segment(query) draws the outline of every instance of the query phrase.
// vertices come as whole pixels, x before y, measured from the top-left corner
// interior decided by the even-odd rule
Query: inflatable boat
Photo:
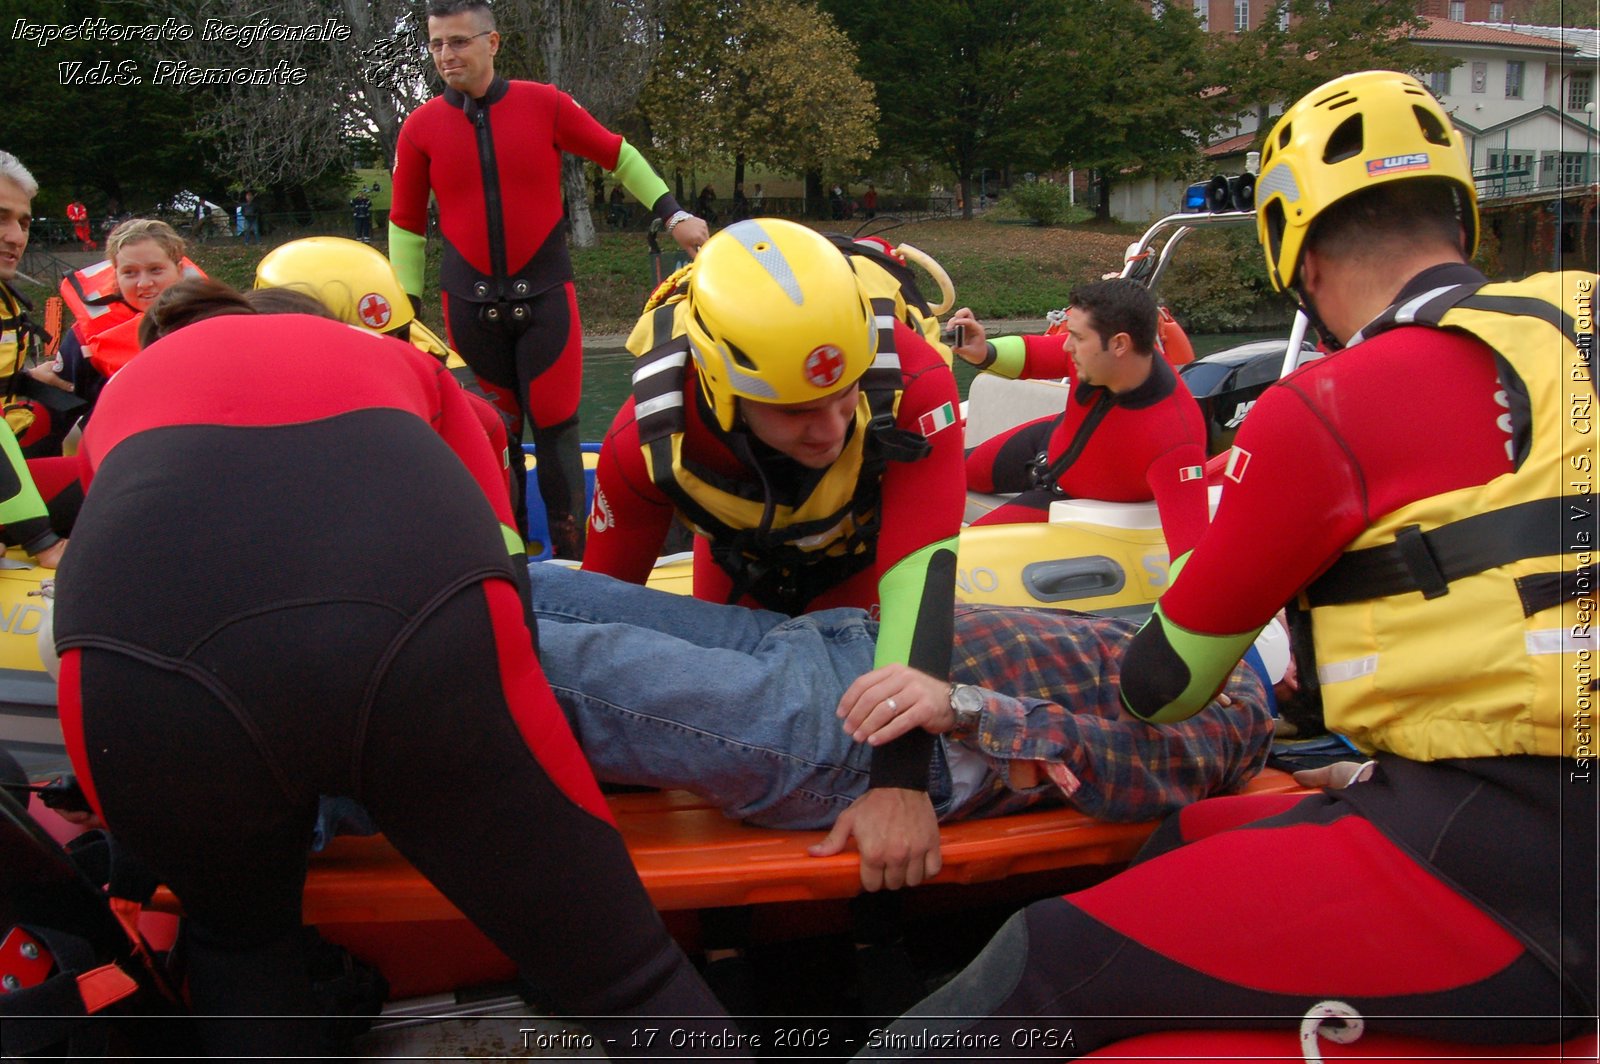
[[[1166,585],[1170,560],[1154,502],[1124,503],[1065,498],[1052,504],[1047,523],[964,527],[959,541],[957,595],[962,601],[1003,605],[1067,608],[1134,618],[1145,616]],[[1306,341],[1307,321],[1298,314],[1287,339],[1251,342],[1181,364],[1177,370],[1200,405],[1207,423],[1207,457],[1223,454],[1255,400],[1271,383],[1321,354]],[[1069,396],[1067,383],[1038,380],[1009,380],[982,373],[972,382],[966,407],[965,445],[970,448],[1015,425],[1061,412]],[[1176,214],[1157,221],[1127,249],[1122,276],[1139,279],[1154,291],[1182,241],[1196,229],[1255,224],[1252,212],[1229,212],[1217,214]],[[972,522],[1005,502],[1006,497],[969,493],[966,519]],[[1220,477],[1209,477],[1213,512],[1222,495]],[[1164,332],[1164,343],[1178,347],[1176,324]],[[1060,331],[1059,317],[1052,317],[1051,330]],[[1180,344],[1193,357],[1186,338]]]
[[[674,933],[691,949],[699,947],[699,913],[734,906],[758,906],[774,935],[789,936],[848,925],[842,903],[860,893],[858,860],[854,852],[814,859],[806,850],[822,833],[777,831],[739,824],[685,791],[617,794],[607,798],[643,881]],[[385,974],[399,1014],[420,1010],[459,1011],[462,989],[511,979],[510,963],[381,837],[337,837],[311,859],[305,897],[305,921]],[[1153,507],[1075,501],[1062,504],[1049,525],[981,527],[962,531],[959,597],[971,601],[1060,606],[1111,613],[1142,612],[1158,596],[1166,578],[1166,553]],[[1156,825],[1100,823],[1070,809],[1058,808],[941,827],[944,870],[929,885],[907,894],[909,905],[951,910],[998,899],[1008,904],[1104,878],[1127,862]],[[54,689],[40,658],[38,635],[45,616],[40,584],[49,574],[12,551],[0,587],[0,740],[36,779],[69,770],[54,712]],[[688,593],[692,564],[682,555],[660,560],[650,580],[652,586]],[[1289,775],[1267,769],[1246,788],[1253,793],[1298,791]],[[1065,401],[1062,387],[1023,381],[1053,414]],[[161,889],[147,912],[174,916],[181,910],[177,899]],[[587,445],[585,459],[591,493],[598,446]],[[1013,416],[1024,411],[1009,395],[995,404]],[[32,810],[42,822],[53,818],[34,798]],[[535,527],[529,556],[544,545]],[[537,488],[530,475],[529,500],[538,500]],[[972,419],[984,421],[982,398]],[[976,384],[979,393],[1004,381]],[[993,501],[973,498],[977,511]]]

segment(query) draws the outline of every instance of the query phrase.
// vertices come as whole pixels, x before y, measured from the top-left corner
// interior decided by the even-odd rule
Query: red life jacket
[[[85,341],[84,350],[90,362],[99,373],[108,380],[140,351],[138,335],[143,316],[141,311],[115,325],[102,329]]]
[[[61,295],[75,317],[74,328],[90,361],[101,374],[108,378],[138,353],[138,325],[142,315],[123,299],[111,260],[103,260],[65,276],[60,286]],[[207,276],[187,256],[179,262],[183,278]]]

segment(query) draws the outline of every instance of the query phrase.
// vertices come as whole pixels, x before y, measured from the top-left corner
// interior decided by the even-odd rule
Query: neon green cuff
[[[948,631],[952,622],[954,603],[954,565],[933,565],[943,555],[954,556],[958,540],[953,536],[928,545],[902,559],[883,575],[879,582],[880,623],[874,661],[875,668],[900,662],[923,668],[922,662],[938,662],[941,670],[948,668],[950,646],[926,647],[918,646],[918,637],[934,631]],[[935,581],[948,587],[934,586]],[[923,616],[936,612],[937,616]]]
[[[1136,636],[1137,641],[1153,625],[1157,625],[1170,653],[1162,657],[1174,656],[1182,663],[1187,683],[1175,697],[1152,712],[1140,712],[1129,705],[1124,685],[1123,702],[1129,712],[1151,723],[1168,724],[1186,720],[1205,708],[1221,689],[1264,625],[1241,634],[1211,635],[1191,631],[1176,624],[1166,615],[1159,599],[1151,616]],[[1180,555],[1169,567],[1169,587],[1175,583],[1193,551]]]
[[[12,467],[18,484],[12,495],[0,501],[0,524],[13,525],[29,519],[46,517],[48,513],[46,506],[29,472],[20,447],[9,425],[0,421],[0,446],[4,451],[4,458]]]
[[[1019,335],[1006,335],[992,341],[996,354],[996,360],[985,371],[1013,380],[1018,379],[1024,370],[1026,358],[1026,347],[1024,338]]]
[[[501,527],[502,535],[511,556],[515,556],[526,553],[527,546],[516,529],[502,523]]]
[[[409,231],[391,222],[389,226],[389,257],[402,287],[408,294],[420,298],[424,293],[426,253],[426,236]]]
[[[619,151],[617,164],[613,172],[628,191],[647,207],[653,209],[657,201],[668,192],[668,186],[638,151],[624,138]]]

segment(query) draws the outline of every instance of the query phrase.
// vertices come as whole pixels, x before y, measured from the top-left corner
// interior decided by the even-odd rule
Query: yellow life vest
[[[0,372],[14,377],[23,370],[27,359],[37,345],[42,348],[41,335],[29,318],[31,307],[24,298],[0,281]]]
[[[1366,751],[1386,750],[1414,760],[1514,755],[1575,756],[1593,744],[1592,687],[1597,664],[1594,639],[1596,520],[1593,352],[1595,275],[1574,272],[1540,274],[1518,282],[1451,286],[1391,308],[1362,334],[1401,324],[1422,324],[1468,332],[1493,348],[1509,409],[1514,469],[1487,482],[1408,503],[1378,520],[1351,544],[1330,570],[1306,589],[1326,724]]]
[[[870,302],[881,323],[875,362],[862,377],[854,424],[840,457],[780,500],[762,478],[730,480],[682,453],[687,419],[684,403],[696,401],[697,391],[688,388],[689,343],[683,270],[658,291],[626,343],[637,357],[633,378],[637,430],[650,478],[697,533],[707,538],[713,558],[732,580],[731,602],[749,594],[768,608],[794,614],[818,594],[871,565],[875,560],[882,473],[887,460],[918,460],[931,450],[925,438],[894,426],[904,380],[893,336],[894,299],[875,295]],[[705,425],[754,474],[760,468],[744,432],[722,433],[706,418]]]
[[[0,282],[0,374],[4,374],[4,395],[3,416],[6,424],[20,441],[26,441],[39,416],[34,402],[23,393],[32,390],[26,371],[28,359],[43,352],[48,340],[42,330],[30,319],[29,312],[32,308],[25,298],[5,284]]]

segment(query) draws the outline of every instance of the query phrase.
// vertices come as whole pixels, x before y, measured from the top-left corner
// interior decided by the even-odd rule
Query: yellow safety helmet
[[[384,334],[401,334],[419,348],[444,360],[451,354],[448,345],[417,319],[410,301],[387,258],[370,245],[344,237],[318,236],[287,242],[268,253],[257,267],[254,288],[281,287],[302,291],[319,300],[342,321]]]
[[[879,335],[869,298],[846,255],[826,237],[800,224],[765,217],[741,221],[722,230],[704,244],[690,270],[684,310],[686,329],[701,385],[721,427],[727,431],[735,422],[738,397],[776,404],[799,404],[824,398],[851,387],[873,363]]]
[[[1295,284],[1306,237],[1315,220],[1331,205],[1348,196],[1393,181],[1440,178],[1454,185],[1466,234],[1466,256],[1475,254],[1478,236],[1476,193],[1464,140],[1432,94],[1414,78],[1402,73],[1378,70],[1351,74],[1329,81],[1301,99],[1285,112],[1266,139],[1255,193],[1258,230],[1273,287],[1281,291]]]

